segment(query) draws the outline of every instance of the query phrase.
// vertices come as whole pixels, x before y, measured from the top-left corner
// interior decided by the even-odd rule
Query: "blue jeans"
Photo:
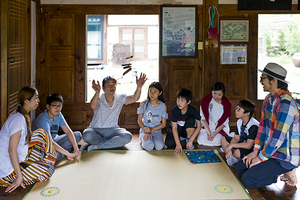
[[[150,151],[155,149],[158,150],[162,150],[164,146],[164,138],[163,138],[161,130],[156,131],[152,132],[151,131],[152,139],[144,140],[143,137],[145,134],[142,130],[141,128],[140,130],[140,135],[139,137],[141,141],[142,145],[142,146],[145,150]]]
[[[239,160],[239,161],[235,166],[237,173],[241,175],[241,179],[244,185],[249,188],[260,188],[264,186],[272,184],[277,182],[277,176],[286,173],[297,167],[285,161],[279,160],[272,158],[268,160],[260,163],[250,168],[247,168],[245,163],[243,163],[243,160]]]
[[[93,128],[89,127],[83,131],[83,138],[85,142],[97,146],[97,149],[105,149],[121,147],[130,142],[132,138],[132,134],[126,130],[127,129],[117,127],[115,128]]]
[[[54,140],[54,141],[64,149],[69,152],[73,151],[73,146],[66,134],[61,134],[63,135],[57,135]],[[75,131],[73,132],[75,137],[76,143],[77,143],[81,140],[82,136],[80,132],[79,131]],[[66,156],[62,154],[57,151],[56,150],[57,156],[57,161],[62,159],[66,157]]]

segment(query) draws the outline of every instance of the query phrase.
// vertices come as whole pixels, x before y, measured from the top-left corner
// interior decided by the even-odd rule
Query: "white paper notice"
[[[237,46],[231,45],[229,46],[225,45],[221,45],[221,64],[247,64],[247,47],[246,45],[242,46]]]

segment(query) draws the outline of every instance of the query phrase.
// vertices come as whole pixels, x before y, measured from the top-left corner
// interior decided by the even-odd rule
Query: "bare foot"
[[[281,181],[287,181],[288,179],[285,175],[281,175],[280,178]]]
[[[78,143],[78,145],[84,145],[88,143],[84,142],[83,138],[82,137],[81,139]]]
[[[296,169],[294,169],[286,173],[280,177],[280,180],[283,181],[290,186],[296,186],[296,185],[298,182],[296,174]]]

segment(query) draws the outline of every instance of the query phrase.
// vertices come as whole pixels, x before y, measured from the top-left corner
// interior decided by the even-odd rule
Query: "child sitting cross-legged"
[[[242,158],[253,151],[254,142],[257,134],[259,123],[257,120],[252,117],[255,110],[255,105],[249,100],[244,99],[244,100],[239,101],[235,109],[235,114],[238,119],[235,133],[234,137],[224,136],[221,140],[221,144],[223,149],[226,154],[226,158],[227,164],[231,166],[235,164]]]

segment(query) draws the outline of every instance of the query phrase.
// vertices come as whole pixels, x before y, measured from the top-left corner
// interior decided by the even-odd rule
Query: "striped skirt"
[[[26,185],[30,185],[34,183],[48,180],[54,172],[54,165],[56,161],[57,156],[52,142],[52,138],[48,135],[46,131],[42,129],[37,129],[31,133],[31,139],[29,145],[27,157],[24,161],[20,163],[20,167],[23,177],[23,183]],[[7,187],[13,183],[16,179],[16,175],[14,171],[9,175],[0,179],[0,186]]]

